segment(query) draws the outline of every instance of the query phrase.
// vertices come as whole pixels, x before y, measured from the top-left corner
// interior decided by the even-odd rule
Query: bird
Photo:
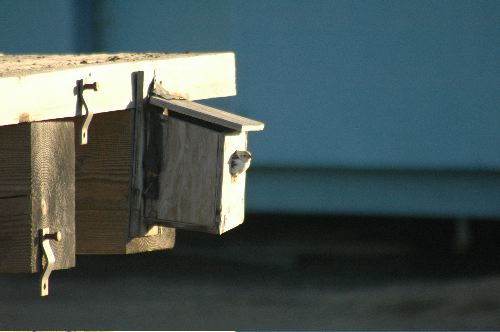
[[[229,163],[229,168],[232,178],[232,182],[235,182],[238,175],[244,172],[249,168],[252,157],[251,153],[248,151],[241,151],[237,150],[231,155]]]

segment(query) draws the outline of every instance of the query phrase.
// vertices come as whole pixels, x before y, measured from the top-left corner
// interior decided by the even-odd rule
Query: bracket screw
[[[91,89],[95,91],[98,91],[99,90],[99,86],[98,82],[93,82],[95,83],[88,84],[84,84],[83,86],[83,90],[87,90]]]
[[[49,234],[45,234],[43,239],[54,240],[58,242],[61,241],[62,237],[62,235],[60,231],[57,231],[57,232]]]

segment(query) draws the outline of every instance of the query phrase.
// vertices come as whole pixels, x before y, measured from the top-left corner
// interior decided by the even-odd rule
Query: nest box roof
[[[260,131],[264,129],[264,123],[247,118],[204,105],[192,101],[175,99],[168,99],[158,96],[154,96],[150,97],[150,104],[160,107],[197,119],[224,127],[230,129],[238,131]]]

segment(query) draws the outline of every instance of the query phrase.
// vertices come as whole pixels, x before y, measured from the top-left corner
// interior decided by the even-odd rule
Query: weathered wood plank
[[[7,126],[0,129],[0,197],[9,197],[22,195],[29,196],[31,188],[31,179],[30,126],[27,124],[16,126]]]
[[[114,53],[112,54],[100,53],[94,54],[23,54],[17,55],[1,54],[0,61],[0,77],[18,77],[35,74],[59,71],[63,70],[88,67],[98,65],[106,65],[120,63],[146,61],[153,61],[169,59],[186,56],[186,54],[164,53]],[[204,55],[199,53],[192,53],[193,56],[200,55]]]
[[[33,241],[32,243],[31,201],[29,196],[19,196],[8,198],[0,198],[0,272],[34,272],[31,250]]]
[[[156,106],[160,107],[198,119],[222,126],[237,131],[260,131],[264,129],[264,124],[260,122],[231,113],[222,111],[218,109],[214,108],[187,100],[167,99],[155,96],[150,97],[150,103]]]
[[[232,179],[229,169],[231,157],[236,150],[247,150],[247,132],[227,132],[214,129],[210,125],[204,126],[190,121],[183,116],[169,113],[167,123],[162,142],[164,152],[162,156],[161,169],[159,173],[158,196],[146,200],[145,222],[152,224],[167,225],[173,227],[221,234],[235,227],[243,222],[244,216],[244,204],[245,174],[240,174],[236,179]]]
[[[76,145],[76,220],[77,254],[105,254],[124,253],[128,234],[129,202],[129,184],[130,166],[132,154],[131,137],[132,126],[129,111],[113,112],[95,115],[88,131],[89,141],[87,145]],[[80,119],[76,121],[76,127],[79,128],[81,121]]]
[[[174,228],[159,226],[155,226],[154,230],[157,232],[155,235],[146,236],[129,239],[129,240],[126,246],[126,254],[131,254],[159,250],[170,249],[174,247],[175,241],[175,230]]]
[[[44,227],[50,227],[51,232],[60,231],[62,235],[62,242],[50,242],[56,259],[55,270],[73,267],[75,263],[74,218],[74,129],[72,121],[47,121],[0,128],[0,272],[37,272],[40,266],[40,259],[38,245],[38,230]]]
[[[171,116],[168,120],[164,149],[165,152],[159,179],[159,197],[152,209],[156,214],[157,219],[181,222],[200,228],[213,228],[215,219],[217,205],[215,192],[219,189],[217,174],[218,161],[216,152],[223,143],[223,135],[219,132],[184,121]],[[171,223],[178,228],[179,224]]]
[[[75,168],[74,123],[70,121],[45,121],[31,124],[31,192],[32,216],[33,225],[38,222],[38,229],[32,229],[32,238],[37,237],[39,228],[49,227],[51,233],[58,231],[62,234],[61,241],[51,241],[50,245],[56,258],[54,269],[63,269],[75,267]],[[37,240],[32,250],[32,258],[39,252]]]
[[[143,221],[144,205],[143,195],[144,173],[144,167],[145,139],[146,132],[145,123],[146,111],[144,109],[144,97],[143,92],[144,76],[143,72],[134,73],[135,97],[135,109],[132,113],[133,117],[132,142],[132,154],[130,176],[130,198],[129,237],[132,238],[155,234],[158,232],[157,226],[146,226]]]
[[[30,124],[15,126],[0,127],[0,272],[32,272],[32,241],[31,198],[31,175]]]
[[[128,210],[114,210],[82,208],[79,204],[79,200],[76,203],[77,208],[76,213],[76,254],[121,254],[125,253],[125,244],[127,240],[128,224]],[[79,189],[77,180],[77,198]]]
[[[121,254],[172,248],[176,235],[167,228],[155,228],[156,232],[141,235],[150,235],[136,238],[129,238],[130,191],[132,168],[132,130],[133,126],[132,111],[119,111],[95,115],[89,130],[89,141],[87,145],[77,145],[76,152],[76,220],[77,254]],[[77,127],[82,120],[77,120]]]
[[[84,97],[91,112],[98,113],[134,108],[133,99],[132,72],[144,71],[145,77],[144,92],[146,96],[148,87],[154,76],[171,93],[192,100],[236,95],[235,80],[235,62],[233,53],[209,53],[205,54],[153,54],[149,56],[131,55],[88,55],[83,59],[73,55],[61,56],[45,56],[41,59],[29,57],[17,64],[19,57],[5,56],[0,57],[0,98],[2,102],[0,109],[0,126],[16,123],[77,116],[79,112],[77,108],[76,81],[82,79],[87,83],[99,82],[99,91],[85,91]],[[55,59],[53,63],[47,64],[48,59]],[[25,61],[30,61],[35,65],[28,65]],[[69,65],[60,65],[68,61]],[[22,66],[16,71],[16,66]]]

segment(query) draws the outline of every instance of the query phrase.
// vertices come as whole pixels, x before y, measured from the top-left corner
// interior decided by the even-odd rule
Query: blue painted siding
[[[250,211],[332,213],[401,214],[441,216],[500,216],[500,154],[497,147],[500,140],[500,0],[442,0],[438,1],[276,0],[169,0],[46,1],[42,3],[26,0],[14,2],[0,1],[1,52],[160,51],[234,51],[237,56],[238,96],[205,102],[264,121],[267,125],[264,132],[250,135],[250,147],[256,157],[249,175],[247,204]]]
[[[4,0],[0,0],[0,53],[62,53],[75,52],[77,49],[77,44],[75,27],[76,23],[75,10],[75,5],[73,1],[57,0],[36,1],[30,0],[18,0],[14,1]]]
[[[500,172],[429,171],[413,170],[409,171],[395,170],[324,169],[311,168],[307,169],[286,168],[261,168],[249,172],[247,186],[247,201],[252,212],[327,214],[343,214],[395,216],[440,217],[465,217],[498,218],[500,214]]]
[[[114,22],[103,27],[102,44],[108,50],[235,50],[238,63],[238,95],[229,105],[233,110],[265,121],[268,130],[252,139],[252,145],[259,154],[256,163],[261,165],[382,168],[481,169],[500,169],[500,155],[495,147],[500,140],[500,111],[500,42],[500,1],[275,1],[260,0],[256,1],[140,1],[107,1],[103,10]],[[129,24],[132,12],[137,23]]]

